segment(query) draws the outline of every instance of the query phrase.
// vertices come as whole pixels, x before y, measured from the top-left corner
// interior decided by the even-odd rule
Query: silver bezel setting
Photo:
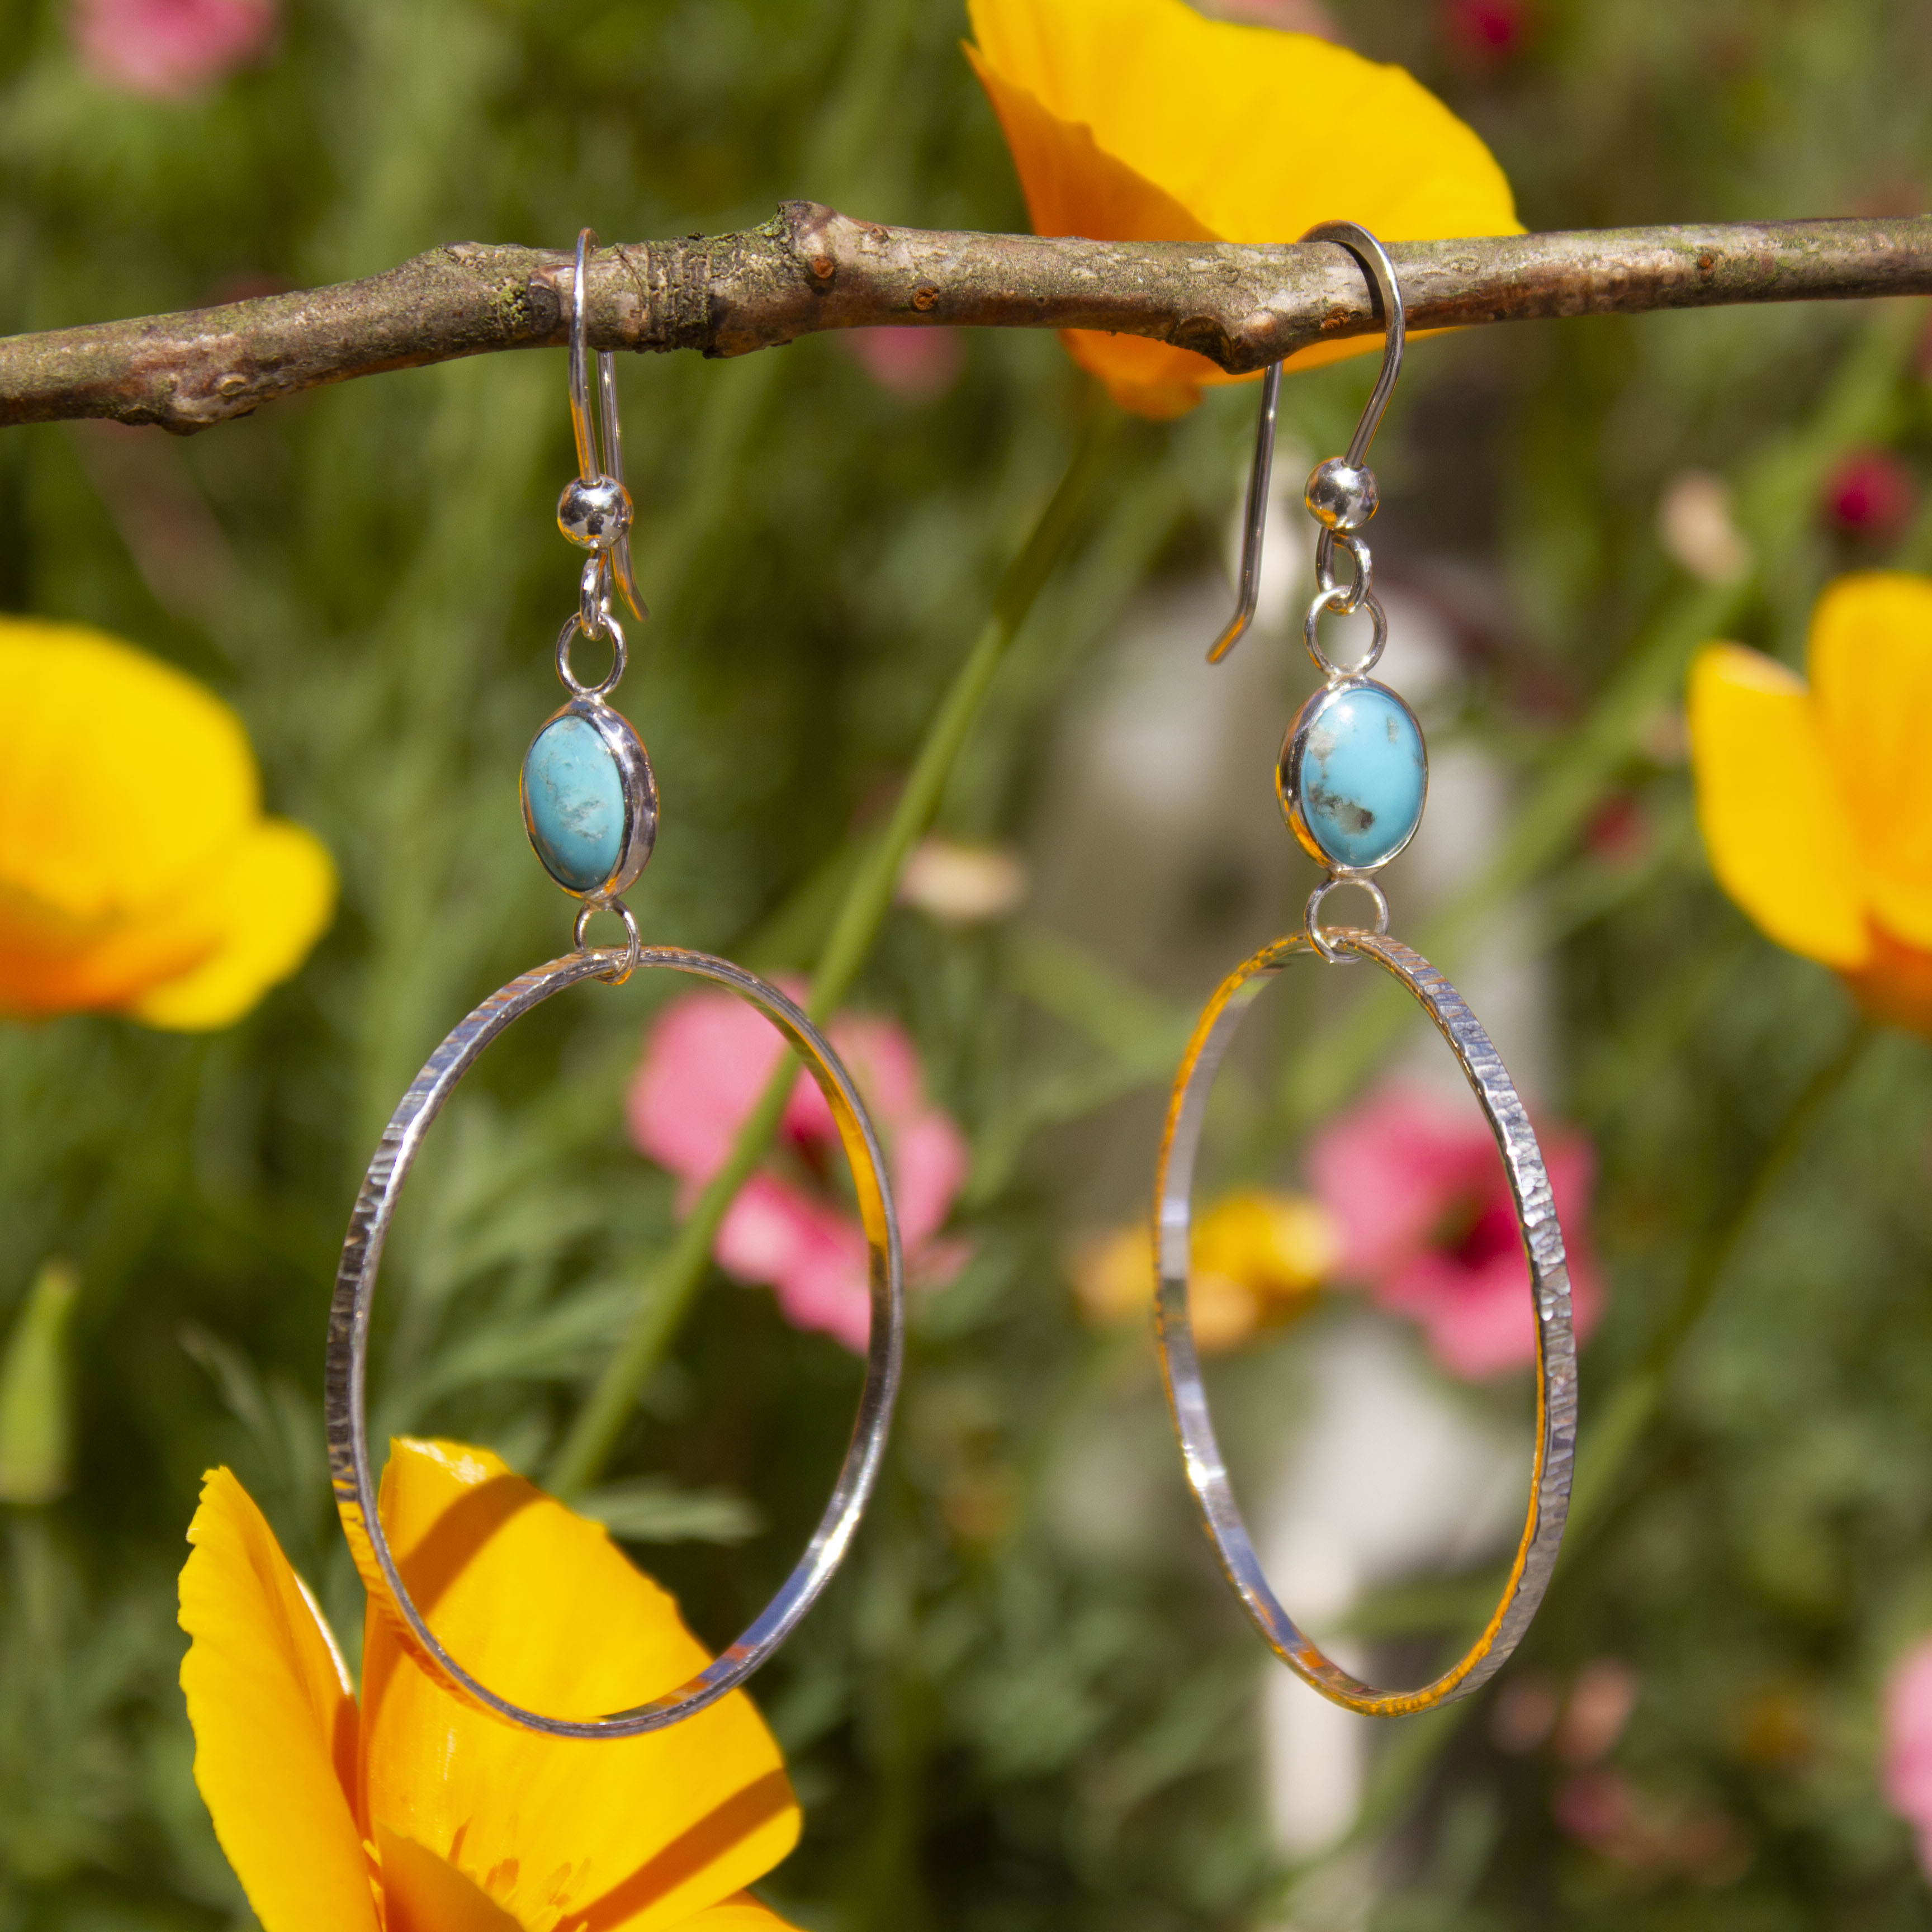
[[[1427,805],[1430,762],[1426,736],[1411,706],[1391,688],[1372,678],[1357,675],[1331,680],[1310,695],[1292,719],[1278,761],[1276,775],[1277,797],[1286,821],[1304,851],[1337,880],[1366,878],[1390,863],[1405,850],[1419,830]],[[1302,770],[1307,742],[1314,726],[1327,709],[1343,695],[1367,688],[1381,692],[1397,705],[1415,728],[1422,760],[1422,794],[1414,823],[1400,842],[1382,858],[1368,866],[1348,866],[1325,850],[1302,810]]]
[[[653,850],[658,818],[658,799],[654,776],[644,743],[629,721],[603,700],[593,695],[575,695],[546,718],[531,740],[519,770],[519,799],[527,838],[547,874],[568,895],[598,906],[606,904],[626,890],[641,873]],[[570,716],[590,723],[611,754],[617,766],[625,802],[625,820],[617,865],[601,884],[588,890],[574,886],[557,876],[546,859],[532,820],[527,786],[529,752],[553,724]]]

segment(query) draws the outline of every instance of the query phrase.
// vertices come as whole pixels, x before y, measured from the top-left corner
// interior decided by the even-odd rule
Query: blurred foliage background
[[[1341,1850],[1293,1862],[1272,1846],[1258,1772],[1258,1684],[1271,1667],[1222,1590],[1165,1466],[1148,1534],[1124,1544],[1068,1537],[1063,1472],[1082,1442],[1121,1440],[1159,1450],[1151,1349],[1082,1325],[1066,1289],[1075,1195],[1093,1212],[1082,1124],[1162,1090],[1192,1010],[1213,982],[1189,963],[1137,981],[1063,937],[1036,903],[1012,922],[950,932],[896,913],[854,1003],[903,1021],[976,1168],[956,1221],[976,1254],[956,1283],[920,1304],[891,1468],[860,1546],[835,1588],[760,1682],[809,1817],[802,1848],[768,1888],[803,1924],[841,1930],[1369,1925],[1382,1932],[1932,1924],[1909,1834],[1880,1801],[1874,1765],[1882,1677],[1932,1628],[1932,1064],[1924,1042],[1862,1028],[1830,976],[1776,952],[1715,893],[1673,727],[1689,652],[1732,634],[1796,662],[1817,587],[1860,564],[1932,567],[1932,523],[1915,508],[1932,448],[1918,304],[1744,310],[1534,326],[1430,343],[1413,356],[1377,460],[1385,482],[1378,560],[1438,596],[1463,654],[1466,696],[1452,730],[1488,747],[1512,774],[1511,831],[1486,870],[1422,931],[1396,926],[1451,970],[1484,916],[1508,898],[1532,905],[1558,990],[1558,1090],[1544,1096],[1594,1138],[1611,1311],[1584,1361],[1587,1432],[1617,1423],[1543,1616],[1502,1690],[1564,1696],[1605,1658],[1634,1675],[1635,1708],[1613,1748],[1636,1822],[1592,1831],[1571,1767],[1492,1692],[1381,1736],[1371,1794]],[[554,701],[550,646],[574,568],[550,523],[570,460],[561,355],[501,356],[328,389],[178,443],[91,425],[12,429],[0,439],[0,608],[100,625],[207,680],[240,709],[266,776],[271,807],[316,827],[344,881],[340,916],[304,973],[242,1024],[205,1039],[80,1017],[0,1032],[0,1321],[50,1256],[80,1282],[72,1330],[75,1449],[70,1489],[0,1517],[0,1927],[192,1928],[246,1920],[188,1774],[191,1744],[174,1680],[181,1538],[202,1469],[230,1462],[341,1630],[360,1624],[324,1479],[318,1400],[325,1309],[346,1210],[376,1134],[446,1028],[491,988],[565,944],[567,910],[530,859],[515,796],[518,760]],[[8,332],[183,307],[375,272],[438,242],[716,231],[762,220],[779,199],[936,227],[1024,226],[995,124],[958,48],[964,22],[951,0],[336,0],[290,5],[272,57],[187,104],[119,95],[82,75],[51,0],[0,0],[0,326]],[[665,358],[620,371],[639,512],[638,578],[655,613],[625,688],[652,749],[664,832],[634,897],[652,939],[707,946],[766,970],[807,968],[869,827],[1075,442],[1088,386],[1046,336],[963,340],[963,368],[945,392],[909,400],[816,339],[734,364]],[[1924,204],[1932,13],[1922,0],[1538,0],[1524,7],[1332,0],[1351,44],[1412,67],[1491,142],[1532,228],[1890,212]],[[466,1436],[538,1470],[671,1225],[670,1184],[627,1147],[618,1108],[645,1016],[671,988],[587,989],[507,1038],[452,1109],[420,1171],[386,1275],[378,1426]],[[654,1570],[717,1644],[770,1588],[815,1515],[848,1427],[857,1370],[716,1276],[656,1373],[615,1473]],[[1166,427],[1127,422],[947,792],[942,828],[961,838],[1036,842],[1056,723],[1131,599],[1220,555],[1250,428],[1252,393],[1223,391]],[[1297,1139],[1372,1075],[1395,1035],[1390,1009],[1351,1003],[1312,1032],[1290,1000],[1255,1103],[1225,1136],[1227,1172],[1292,1178]],[[1360,1624],[1382,1664],[1418,1674],[1476,1622],[1487,1570],[1370,1604]],[[1658,534],[1660,500],[1687,466],[1718,472],[1756,562],[1717,584],[1672,561]],[[1286,837],[1266,904],[1203,907],[1186,945],[1240,952],[1296,916],[1310,880]],[[1226,1366],[1222,1400],[1260,1428],[1280,1412],[1317,1314]],[[1298,379],[1284,399],[1311,448],[1340,448],[1367,365]],[[1903,509],[1875,523],[1830,514],[1830,485],[1876,453],[1901,482]],[[1264,164],[1323,164],[1259,129]],[[1145,1186],[1124,1167],[1110,1198],[1124,1216]],[[1522,1387],[1468,1394],[1515,1417]]]

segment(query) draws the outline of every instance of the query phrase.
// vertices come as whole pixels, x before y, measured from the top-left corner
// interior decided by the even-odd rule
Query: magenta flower
[[[1889,450],[1872,448],[1852,452],[1827,478],[1822,503],[1828,520],[1840,530],[1851,535],[1886,540],[1901,535],[1916,512],[1918,491],[1914,472],[1906,464]]]
[[[1445,26],[1451,41],[1465,52],[1490,61],[1505,57],[1518,50],[1527,33],[1528,11],[1522,0],[1449,0],[1444,9]]]
[[[811,1077],[801,1069],[781,1120],[779,1164],[754,1174],[728,1209],[713,1246],[715,1259],[736,1280],[772,1286],[785,1318],[797,1328],[826,1331],[854,1352],[863,1352],[870,1328],[865,1237],[856,1213],[836,1188],[844,1160],[831,1111]],[[697,992],[670,1002],[653,1023],[626,1097],[630,1137],[640,1151],[680,1178],[681,1212],[725,1161],[737,1133],[787,1051],[777,1033],[754,1011],[730,993]],[[939,1237],[968,1168],[966,1144],[952,1118],[927,1100],[916,1049],[903,1029],[888,1021],[841,1015],[826,1030],[865,1098],[885,1148],[910,1282],[929,1288],[952,1280],[970,1256],[970,1244]]]
[[[75,0],[70,16],[70,34],[83,66],[97,82],[118,91],[160,99],[182,99],[196,94],[266,53],[277,25],[274,0]]]
[[[1929,1878],[1932,1876],[1932,1636],[1921,1640],[1895,1666],[1887,1682],[1883,1696],[1882,1786],[1887,1804],[1912,1826],[1917,1835],[1919,1862]]]
[[[1454,1376],[1475,1381],[1534,1360],[1534,1330],[1517,1222],[1496,1144],[1476,1110],[1413,1086],[1386,1085],[1329,1124],[1315,1138],[1308,1163],[1316,1191],[1341,1230],[1340,1278],[1365,1286],[1378,1305],[1419,1324],[1437,1360]],[[1568,1252],[1576,1328],[1580,1340],[1594,1325],[1602,1294],[1587,1238],[1587,1210],[1594,1162],[1588,1143],[1576,1133],[1546,1132],[1540,1138]]]

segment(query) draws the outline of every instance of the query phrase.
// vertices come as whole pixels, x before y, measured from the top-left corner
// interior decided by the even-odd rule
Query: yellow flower
[[[976,45],[966,48],[1006,135],[1036,232],[1106,239],[1289,243],[1324,220],[1354,220],[1385,241],[1520,232],[1508,182],[1478,136],[1400,67],[1378,65],[1322,38],[1208,20],[1180,0],[968,0]],[[1202,384],[1236,381],[1202,356],[1149,338],[1068,330],[1062,340],[1123,407],[1157,419],[1181,414],[1197,403]],[[1312,346],[1288,360],[1298,368],[1381,350],[1373,337]]]
[[[1307,1197],[1256,1190],[1227,1196],[1193,1224],[1189,1291],[1190,1319],[1197,1346],[1204,1354],[1237,1347],[1265,1324],[1276,1324],[1299,1312],[1335,1264],[1338,1252],[1337,1233],[1325,1208]],[[1156,1291],[1150,1235],[1142,1223],[1090,1239],[1075,1254],[1072,1271],[1076,1297],[1088,1319],[1100,1327],[1148,1317]]]
[[[155,1028],[194,1031],[228,1025],[298,968],[333,914],[336,879],[329,854],[309,831],[261,814],[257,768],[244,727],[229,707],[184,674],[112,638],[81,626],[0,616],[0,1015],[23,1018],[92,1010],[118,1012]]]
[[[520,1729],[460,1703],[414,1659],[388,1618],[372,1605],[367,1616],[359,1708],[332,1636],[255,1504],[225,1468],[206,1477],[181,1582],[181,1622],[193,1640],[181,1674],[197,1744],[194,1776],[264,1932],[773,1932],[784,1922],[741,1892],[795,1844],[800,1820],[778,1748],[746,1696],[734,1693],[672,1730],[622,1741],[554,1739]],[[454,1654],[504,1696],[562,1715],[588,1716],[640,1702],[685,1681],[708,1660],[664,1592],[631,1566],[603,1532],[514,1476],[488,1452],[443,1442],[394,1442],[379,1506],[407,1582]]]
[[[1691,668],[1688,713],[1700,825],[1718,883],[1768,936],[1786,949],[1836,968],[1870,1016],[1932,1034],[1932,580],[1901,573],[1863,573],[1840,578],[1823,592],[1813,615],[1808,650],[1810,686],[1766,656],[1730,643],[1706,645]]]

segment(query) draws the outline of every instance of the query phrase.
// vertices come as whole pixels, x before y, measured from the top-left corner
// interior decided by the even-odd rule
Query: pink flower
[[[1317,1193],[1342,1231],[1341,1276],[1365,1285],[1379,1305],[1419,1323],[1438,1363],[1457,1377],[1474,1381],[1534,1360],[1534,1334],[1526,1259],[1499,1154],[1477,1111],[1419,1088],[1393,1084],[1372,1094],[1322,1130],[1311,1149],[1308,1167]],[[1587,1207],[1594,1162],[1588,1143],[1576,1134],[1549,1133],[1541,1144],[1565,1239],[1577,1335],[1586,1336],[1598,1314],[1602,1296],[1587,1240]]]
[[[160,99],[184,99],[214,85],[237,68],[260,59],[266,52],[277,26],[274,0],[74,0],[69,23],[70,35],[82,64],[94,80],[118,91]]]
[[[1856,452],[1844,459],[1826,481],[1823,505],[1828,520],[1847,533],[1883,539],[1900,535],[1915,514],[1918,493],[1912,470],[1890,451],[1875,448]]]
[[[781,1118],[780,1142],[787,1172],[761,1170],[749,1180],[728,1210],[712,1250],[718,1264],[739,1280],[770,1285],[788,1320],[799,1328],[826,1331],[856,1353],[864,1352],[870,1327],[866,1242],[860,1222],[832,1185],[842,1154],[831,1111],[812,1077],[801,1068]],[[753,1010],[730,993],[698,991],[670,1002],[655,1021],[627,1095],[627,1118],[634,1145],[681,1179],[681,1212],[724,1163],[736,1136],[787,1051],[778,1033]],[[969,1244],[938,1237],[967,1173],[968,1149],[953,1120],[926,1100],[916,1052],[904,1030],[890,1022],[847,1015],[833,1019],[826,1032],[863,1095],[886,1154],[909,1280],[929,1288],[951,1280],[969,1258]]]
[[[879,387],[907,400],[918,404],[935,400],[952,388],[964,368],[964,350],[957,331],[940,326],[881,326],[840,331],[835,338]]]
[[[1516,52],[1526,36],[1528,26],[1527,9],[1522,0],[1449,0],[1444,10],[1445,25],[1451,40],[1464,52],[1492,61]]]
[[[1916,1831],[1921,1868],[1932,1878],[1932,1636],[1922,1640],[1896,1665],[1885,1688],[1882,1710],[1883,1739],[1881,1782],[1886,1802]]]

